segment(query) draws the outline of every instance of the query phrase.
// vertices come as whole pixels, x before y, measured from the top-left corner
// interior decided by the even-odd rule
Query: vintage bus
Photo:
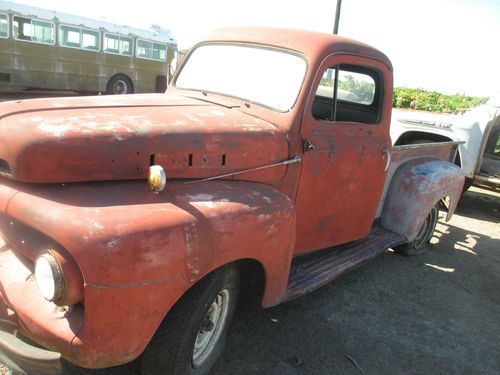
[[[79,93],[97,93],[120,94],[148,92],[164,92],[174,67],[171,65],[176,62],[177,48],[176,42],[170,31],[154,24],[149,30],[130,27],[0,0],[0,92],[13,92],[31,90],[42,90],[73,91]]]

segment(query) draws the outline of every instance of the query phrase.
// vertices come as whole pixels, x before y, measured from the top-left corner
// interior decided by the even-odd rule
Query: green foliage
[[[375,83],[372,81],[366,81],[357,79],[352,75],[348,74],[341,77],[338,82],[339,89],[341,92],[339,95],[340,98],[361,103],[371,104],[373,100],[375,89]],[[323,86],[333,87],[334,84],[333,81],[323,78],[319,84]]]
[[[434,91],[432,92],[421,89],[413,89],[402,87],[395,87],[393,93],[393,107],[398,108],[410,108],[411,102],[414,101],[416,106],[414,109],[435,112],[450,112],[463,110],[483,104],[489,99],[485,97],[472,97],[458,94],[454,95],[445,95]]]
[[[353,93],[358,96],[360,102],[372,103],[375,90],[375,84],[372,80],[371,82],[367,81],[359,80],[355,79],[352,75],[345,75],[344,79],[339,81],[339,88],[348,92]]]

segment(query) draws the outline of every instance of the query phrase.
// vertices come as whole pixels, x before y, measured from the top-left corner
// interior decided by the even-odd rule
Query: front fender
[[[447,161],[426,158],[411,160],[401,165],[396,171],[391,181],[381,216],[381,226],[385,229],[406,236],[408,243],[414,240],[432,207],[438,203],[441,198],[449,197],[450,201],[446,221],[450,219],[457,205],[462,192],[464,181],[464,175],[459,167]]]
[[[242,259],[255,259],[263,266],[266,279],[263,306],[277,304],[286,290],[295,236],[295,213],[293,203],[287,196],[270,186],[251,182],[233,181],[212,181],[186,185],[181,182],[169,183],[159,195],[151,192],[144,181],[62,185],[30,186],[14,183],[18,191],[8,204],[7,215],[33,228],[58,242],[73,256],[82,273],[85,282],[83,324],[72,341],[72,349],[50,344],[51,339],[43,342],[81,365],[89,367],[111,366],[131,360],[141,353],[165,315],[188,288],[207,274],[223,265]]]

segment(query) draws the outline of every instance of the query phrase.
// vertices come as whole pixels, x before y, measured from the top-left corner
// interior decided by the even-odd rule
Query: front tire
[[[423,252],[427,249],[436,227],[439,214],[438,204],[431,209],[422,226],[414,240],[408,243],[396,246],[393,248],[395,252],[408,256],[413,256],[419,254]]]
[[[171,310],[156,332],[141,358],[143,374],[160,374],[189,375],[208,374],[225,347],[226,334],[236,307],[239,290],[239,280],[238,269],[233,266],[226,266],[205,277],[192,287]]]

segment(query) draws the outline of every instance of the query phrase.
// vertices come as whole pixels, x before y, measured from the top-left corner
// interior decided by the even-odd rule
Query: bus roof
[[[142,29],[114,23],[101,20],[88,18],[55,11],[12,2],[8,1],[0,0],[0,12],[7,12],[28,17],[54,21],[56,20],[61,23],[90,28],[91,29],[102,29],[108,32],[135,36],[142,38],[169,44],[177,44],[170,30],[157,25],[153,25],[148,29]]]

